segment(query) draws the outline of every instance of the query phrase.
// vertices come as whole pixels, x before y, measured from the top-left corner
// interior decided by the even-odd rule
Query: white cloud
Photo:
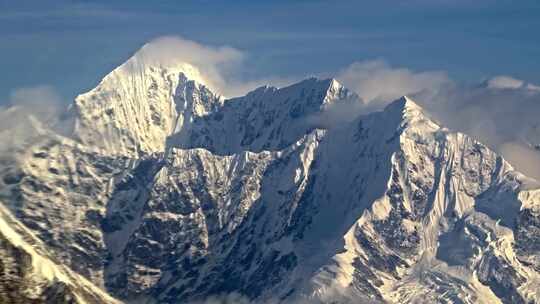
[[[497,76],[492,78],[487,81],[487,87],[491,89],[517,89],[523,86],[524,85],[524,81],[507,76]]]
[[[240,96],[259,86],[269,84],[277,86],[292,83],[290,78],[271,77],[260,79],[249,79],[247,80],[242,78],[243,72],[247,69],[244,63],[245,53],[235,48],[227,46],[215,46],[205,45],[176,36],[164,36],[153,40],[143,46],[135,55],[137,62],[141,62],[145,64],[169,66],[181,63],[187,63],[197,68],[207,86],[218,93],[227,96]]]
[[[508,161],[526,175],[534,178],[540,181],[540,153],[536,150],[532,149],[524,144],[517,142],[508,142],[500,145],[500,151]]]
[[[60,97],[52,87],[48,86],[29,87],[19,88],[12,91],[5,107],[0,107],[0,140],[2,144],[0,148],[0,152],[10,151],[25,143],[32,137],[37,135],[37,121],[45,126],[57,125],[59,115],[62,103]]]
[[[530,83],[526,85],[526,88],[531,91],[538,92],[540,92],[540,86],[532,84],[530,84]]]
[[[45,121],[55,116],[58,112],[62,104],[61,98],[53,87],[45,85],[41,85],[39,86],[18,88],[12,91],[9,98],[8,105],[15,107],[24,112],[38,117],[42,120]]]
[[[202,44],[176,36],[164,36],[153,40],[143,46],[136,54],[138,58],[149,64],[153,64],[172,65],[179,62],[186,62],[201,68],[209,68],[216,69],[230,65],[235,65],[242,61],[244,55],[242,52],[232,47],[224,46],[215,47]]]
[[[404,95],[409,95],[428,90],[436,90],[450,82],[449,78],[445,72],[437,71],[417,72],[404,68],[394,68],[382,60],[367,61],[355,62],[339,72],[336,77],[342,84],[358,93],[367,103],[378,102],[386,102],[394,100]]]
[[[182,63],[187,63],[195,67],[201,75],[206,85],[219,92],[224,94],[228,91],[228,87],[225,75],[232,70],[241,65],[244,56],[242,52],[236,49],[226,46],[215,47],[201,44],[175,36],[165,36],[153,40],[144,45],[134,56],[134,60],[128,61],[133,64],[129,67],[135,68],[141,63],[145,65],[152,65],[173,66]]]

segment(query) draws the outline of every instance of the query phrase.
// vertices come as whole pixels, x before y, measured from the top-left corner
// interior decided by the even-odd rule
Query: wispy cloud
[[[540,180],[540,152],[521,142],[506,142],[499,146],[500,151],[504,156],[513,165],[526,175]]]
[[[143,46],[135,55],[143,64],[161,65],[168,66],[180,63],[187,63],[198,69],[206,85],[207,85],[218,93],[229,97],[242,95],[259,86],[268,84],[279,86],[290,83],[292,80],[288,78],[274,77],[269,77],[253,79],[247,79],[242,77],[247,68],[244,61],[246,54],[240,50],[229,46],[216,46],[206,45],[177,36],[164,36],[153,40]]]
[[[339,81],[349,88],[355,91],[368,103],[381,102],[383,103],[397,98],[403,95],[409,95],[418,93],[424,91],[430,91],[437,90],[441,87],[451,82],[446,73],[441,71],[434,71],[418,72],[405,68],[395,68],[391,66],[383,60],[374,60],[370,61],[365,61],[355,62],[338,72],[336,76]]]
[[[9,107],[14,107],[30,115],[34,115],[41,118],[42,120],[46,121],[56,115],[61,107],[62,103],[61,98],[54,88],[48,85],[38,85],[40,86],[24,87],[15,89],[11,92],[8,104]]]
[[[496,77],[476,86],[466,86],[457,84],[437,91],[436,95],[418,94],[417,99],[438,119],[451,128],[471,135],[499,152],[521,171],[540,180],[540,161],[536,162],[532,154],[540,154],[537,148],[540,143],[540,92],[535,84],[529,84],[522,80],[505,77]]]
[[[59,113],[61,112],[63,102],[52,86],[41,85],[43,86],[27,87],[19,88],[12,91],[6,106],[0,108],[0,141],[3,143],[0,146],[0,153],[17,149],[20,145],[24,144],[33,137],[38,135],[37,124],[38,122],[44,126],[58,126]]]
[[[497,76],[490,79],[486,82],[487,87],[491,89],[516,89],[520,88],[524,85],[524,81],[507,76]]]

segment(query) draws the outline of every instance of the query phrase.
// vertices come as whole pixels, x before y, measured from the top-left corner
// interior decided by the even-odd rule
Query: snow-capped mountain
[[[107,154],[115,154],[139,156],[150,153],[163,151],[167,137],[182,130],[189,122],[198,117],[206,115],[212,112],[223,104],[223,100],[203,85],[201,76],[197,68],[185,63],[181,63],[171,66],[147,65],[136,56],[134,56],[106,76],[95,89],[76,97],[72,110],[75,114],[75,137],[88,146],[103,148]]]
[[[133,58],[106,76],[96,88],[77,97],[70,111],[76,121],[72,140],[46,129],[1,161],[0,198],[3,202],[0,223],[0,299],[13,299],[21,294],[38,302],[113,303],[195,303],[215,295],[240,294],[254,303],[540,303],[540,184],[516,171],[501,156],[464,134],[453,132],[439,125],[412,100],[404,96],[379,112],[354,117],[342,110],[361,106],[361,99],[334,80],[308,79],[285,88],[261,87],[240,98],[226,99],[211,92],[195,67],[183,63],[175,66],[146,65]]]

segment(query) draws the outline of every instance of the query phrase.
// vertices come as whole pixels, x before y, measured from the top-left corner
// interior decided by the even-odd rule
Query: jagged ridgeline
[[[213,296],[237,294],[254,303],[540,303],[540,194],[538,183],[515,171],[511,165],[482,144],[463,134],[449,131],[431,119],[415,102],[404,96],[381,111],[365,115],[353,115],[363,102],[335,80],[308,79],[284,88],[261,87],[242,97],[227,99],[212,92],[196,67],[186,64],[167,66],[142,64],[134,57],[105,77],[95,89],[78,96],[69,111],[75,123],[72,137],[62,136],[30,119],[36,135],[10,155],[3,156],[0,165],[0,303],[197,303]]]

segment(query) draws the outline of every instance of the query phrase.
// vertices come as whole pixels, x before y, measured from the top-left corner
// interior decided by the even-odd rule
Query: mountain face
[[[2,206],[0,212],[0,303],[7,303],[120,303],[81,275],[74,272],[67,267],[56,262],[54,257],[49,256],[43,243],[26,227],[16,219]]]
[[[75,113],[75,138],[87,145],[104,149],[106,154],[118,154],[138,157],[150,153],[164,151],[167,137],[180,131],[194,119],[209,114],[222,105],[223,100],[199,82],[201,78],[200,73],[193,66],[186,64],[181,64],[165,68],[160,66],[146,65],[136,57],[132,58],[105,77],[96,88],[77,97],[71,110]]]
[[[226,100],[210,91],[195,68],[186,64],[171,67],[147,66],[133,58],[105,77],[96,88],[78,97],[70,110],[75,119],[73,139],[42,129],[31,141],[1,159],[0,198],[3,204],[0,214],[0,298],[3,302],[60,303],[196,303],[212,296],[239,294],[255,303],[540,303],[540,185],[516,171],[502,158],[469,136],[444,129],[413,101],[404,96],[381,111],[351,118],[342,109],[353,109],[362,101],[334,80],[309,79],[285,88],[260,87],[245,96]]]

